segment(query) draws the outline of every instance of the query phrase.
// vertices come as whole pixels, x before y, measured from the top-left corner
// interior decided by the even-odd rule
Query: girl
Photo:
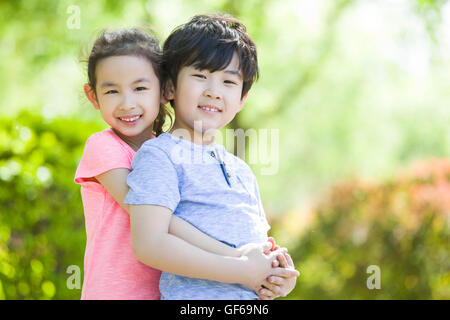
[[[85,95],[105,121],[111,128],[94,134],[87,140],[83,154],[75,175],[75,182],[81,185],[81,191],[84,208],[87,238],[84,265],[84,279],[81,299],[160,299],[158,286],[160,272],[138,261],[133,254],[130,227],[129,208],[123,202],[128,190],[126,179],[131,169],[131,162],[135,153],[144,142],[161,133],[167,113],[164,105],[167,101],[162,98],[160,86],[161,74],[160,67],[162,54],[158,41],[142,31],[135,29],[124,29],[114,32],[103,32],[94,44],[88,60],[88,75],[89,83],[84,86]],[[283,294],[284,277],[277,277],[284,268],[271,268],[278,265],[287,266],[290,258],[283,254],[264,255],[274,246],[270,243],[249,245],[236,249],[230,247],[204,234],[180,218],[173,216],[168,232],[211,254],[221,255],[218,261],[232,261],[237,266],[241,265],[247,267],[246,277],[254,282],[258,278],[263,286],[258,293],[261,299],[270,299]],[[231,270],[227,277],[245,285],[241,274],[233,274]],[[271,275],[274,283],[264,280]]]

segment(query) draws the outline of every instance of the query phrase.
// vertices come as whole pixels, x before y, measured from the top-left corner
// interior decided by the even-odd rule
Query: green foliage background
[[[262,175],[264,164],[251,164],[258,179],[267,215],[272,221],[272,233],[280,244],[288,247],[301,273],[296,289],[287,299],[384,299],[446,299],[450,299],[449,234],[450,195],[447,187],[450,175],[445,164],[450,154],[450,89],[450,6],[446,0],[316,0],[223,0],[211,2],[205,0],[125,1],[50,1],[0,1],[0,81],[0,260],[0,299],[80,299],[80,289],[68,290],[66,269],[73,264],[82,268],[85,242],[84,222],[79,187],[72,181],[86,138],[106,126],[83,96],[82,86],[86,79],[84,59],[97,32],[105,27],[150,25],[162,41],[173,28],[199,13],[230,13],[243,21],[258,47],[261,78],[253,87],[244,109],[228,127],[233,128],[279,130],[278,172],[274,175]],[[408,171],[406,182],[398,177],[405,167],[432,157],[444,162],[425,161],[429,179],[418,180],[416,171]],[[381,270],[381,290],[368,290],[366,267],[377,264]],[[412,185],[426,183],[428,197],[416,192]],[[79,25],[74,17],[79,12]],[[365,181],[372,181],[368,190]]]

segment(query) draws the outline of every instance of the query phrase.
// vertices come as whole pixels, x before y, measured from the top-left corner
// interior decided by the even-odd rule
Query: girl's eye
[[[205,76],[201,74],[194,74],[194,77],[197,77],[202,79],[206,79],[206,76]]]
[[[229,80],[225,80],[224,83],[227,84],[231,84],[236,85],[237,83],[233,81]]]

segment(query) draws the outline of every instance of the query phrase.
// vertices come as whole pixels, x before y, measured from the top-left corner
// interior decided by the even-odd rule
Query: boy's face
[[[191,66],[183,67],[178,74],[176,90],[170,83],[167,98],[174,100],[175,120],[174,129],[184,128],[191,132],[198,127],[198,122],[194,128],[194,122],[201,121],[201,126],[202,132],[213,129],[219,129],[227,125],[243,107],[246,98],[241,99],[243,83],[242,74],[239,68],[239,59],[236,53],[235,53],[229,65],[224,69],[212,73],[207,70],[199,70]]]
[[[126,136],[134,136],[151,133],[152,125],[158,114],[161,97],[160,86],[160,82],[154,71],[151,63],[144,58],[133,56],[113,56],[100,60],[96,68],[96,75],[97,81],[95,92],[86,84],[85,91],[88,98],[96,109],[100,110],[102,116],[105,122],[120,133]]]

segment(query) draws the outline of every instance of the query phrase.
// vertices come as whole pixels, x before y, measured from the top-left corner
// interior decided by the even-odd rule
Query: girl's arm
[[[199,230],[189,223],[174,215],[171,216],[169,228],[169,233],[178,237],[199,248],[209,252],[224,256],[237,257],[241,256],[241,252],[207,235]],[[126,180],[130,170],[123,168],[118,169],[113,169],[95,177],[124,210],[130,213],[129,205],[122,203],[129,189]]]

